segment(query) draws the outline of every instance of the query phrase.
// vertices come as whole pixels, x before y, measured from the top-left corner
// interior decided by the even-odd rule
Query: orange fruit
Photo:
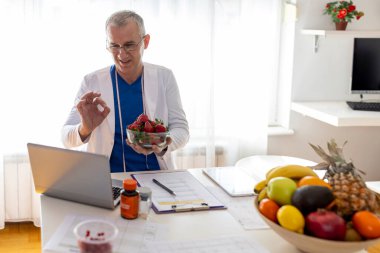
[[[297,186],[300,187],[306,185],[315,185],[329,187],[327,188],[332,189],[332,186],[326,182],[324,180],[314,176],[304,176],[306,177],[302,177],[298,182]]]
[[[270,199],[266,198],[265,198],[259,202],[259,211],[267,218],[273,221],[273,222],[277,222],[277,212],[280,207],[279,206],[276,202]]]
[[[354,214],[352,218],[352,222],[354,227],[359,233],[359,234],[368,239],[374,239],[380,237],[380,218],[373,213],[369,211],[363,210],[365,211],[359,211]]]

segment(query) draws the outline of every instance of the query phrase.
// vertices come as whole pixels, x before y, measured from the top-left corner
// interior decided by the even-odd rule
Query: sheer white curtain
[[[269,91],[276,84],[280,26],[281,0],[126,0],[122,1],[84,0],[1,0],[0,5],[0,24],[1,32],[0,61],[1,105],[2,109],[0,183],[0,229],[6,220],[34,220],[38,226],[38,212],[35,208],[38,198],[34,194],[26,152],[26,142],[34,142],[61,147],[60,129],[72,105],[74,96],[84,74],[111,64],[112,60],[105,48],[104,22],[112,12],[122,9],[131,9],[142,15],[145,20],[147,32],[151,34],[151,41],[148,49],[145,53],[144,60],[171,68],[175,73],[190,126],[191,136],[190,142],[184,149],[177,152],[177,163],[180,168],[232,165],[242,156],[266,153]],[[19,197],[24,195],[30,201],[25,205]],[[20,187],[18,197],[13,191],[16,184]]]

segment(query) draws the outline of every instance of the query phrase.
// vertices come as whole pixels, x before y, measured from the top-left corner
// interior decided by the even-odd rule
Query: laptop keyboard
[[[115,200],[119,197],[120,197],[121,192],[122,188],[114,186],[112,187],[113,193],[113,199]]]
[[[380,111],[380,102],[370,102],[352,101],[346,101],[347,104],[351,109],[355,110],[372,111]]]
[[[113,192],[114,206],[116,207],[120,202],[121,191],[122,189],[121,187],[113,186],[112,188]]]

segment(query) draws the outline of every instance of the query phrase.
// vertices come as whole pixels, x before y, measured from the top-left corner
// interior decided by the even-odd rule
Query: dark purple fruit
[[[296,207],[305,215],[306,215],[319,209],[320,208],[324,208],[328,206],[334,199],[334,195],[330,189],[324,186],[310,185],[307,185],[300,187],[296,190],[292,196],[292,204]]]

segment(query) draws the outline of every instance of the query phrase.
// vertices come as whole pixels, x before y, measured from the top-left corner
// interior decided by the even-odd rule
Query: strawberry
[[[167,130],[165,126],[160,124],[157,124],[155,128],[155,132],[159,133],[164,132],[168,131]]]
[[[149,119],[147,115],[143,114],[139,115],[136,121],[138,124],[144,123],[148,121],[149,121]]]
[[[139,129],[139,125],[135,122],[134,122],[128,126],[128,129],[135,131],[138,131]]]
[[[154,132],[154,129],[148,120],[147,122],[146,120],[143,131],[146,132],[150,133]]]
[[[155,121],[149,121],[153,128],[155,128],[157,124]]]

